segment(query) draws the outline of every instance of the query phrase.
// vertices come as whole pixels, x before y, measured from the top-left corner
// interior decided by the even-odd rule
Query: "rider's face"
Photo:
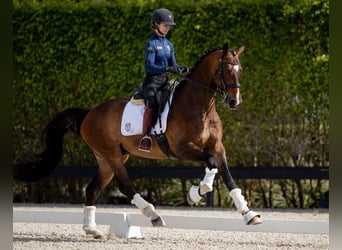
[[[161,24],[160,22],[159,27],[160,32],[166,35],[170,29],[170,25],[162,23]]]

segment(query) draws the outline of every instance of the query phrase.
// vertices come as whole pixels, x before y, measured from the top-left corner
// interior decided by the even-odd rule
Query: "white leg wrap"
[[[239,213],[244,214],[248,212],[249,210],[248,206],[247,205],[247,201],[245,201],[244,196],[240,193],[242,192],[240,188],[235,188],[229,193],[232,198],[237,209]]]
[[[131,201],[131,204],[134,204],[137,208],[141,210],[141,212],[147,217],[152,219],[150,220],[154,220],[160,217],[155,211],[155,209],[153,205],[141,197],[140,194],[136,193]],[[164,224],[166,223],[164,222],[163,222]]]
[[[90,229],[94,229],[96,228],[95,217],[96,207],[94,206],[85,206],[84,209],[83,225],[83,229],[86,230]]]
[[[101,231],[97,230],[95,221],[95,217],[96,207],[94,206],[85,206],[84,208],[83,227],[82,227],[86,234],[89,234],[93,235],[95,239],[104,239],[105,237],[105,236]]]
[[[192,186],[189,191],[188,196],[189,194],[188,200],[189,204],[193,205],[193,204],[197,203],[201,200],[202,196],[200,196],[199,191],[199,187],[197,186]]]
[[[202,181],[201,181],[199,186],[192,186],[189,191],[187,199],[188,199],[188,203],[191,205],[193,205],[199,202],[203,196],[205,194],[212,191],[213,189],[213,184],[215,177],[215,176],[218,171],[217,167],[210,170],[208,167],[205,170],[206,173]]]
[[[138,209],[143,210],[150,205],[152,204],[149,203],[140,196],[140,194],[136,193],[133,197],[132,201],[131,199],[131,204],[134,204]]]
[[[154,220],[158,218],[159,217],[160,217],[155,211],[155,209],[153,205],[151,204],[149,204],[149,205],[142,210],[141,210],[144,215],[149,218],[151,218],[151,220]]]
[[[202,197],[205,193],[210,192],[213,190],[213,184],[215,177],[215,176],[218,171],[217,167],[210,170],[208,169],[210,168],[206,167],[205,172],[206,172],[205,176],[201,182],[200,183],[200,195],[202,195]]]

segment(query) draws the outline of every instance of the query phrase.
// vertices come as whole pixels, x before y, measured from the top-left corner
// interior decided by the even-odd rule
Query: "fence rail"
[[[231,167],[230,171],[234,179],[286,179],[299,180],[310,179],[325,180],[329,179],[329,167]],[[166,167],[164,166],[145,166],[141,167],[127,167],[128,173],[132,179],[148,178],[149,179],[163,179],[176,178],[184,180],[190,179],[203,178],[205,172],[205,167],[183,166]],[[58,167],[53,174],[53,177],[88,178],[92,178],[96,175],[97,167],[92,166],[84,167],[80,166],[76,167],[65,166],[61,167]]]
[[[308,179],[325,180],[329,180],[329,167],[231,167],[230,171],[234,179],[280,179],[303,180]],[[197,179],[195,178],[202,179],[205,173],[205,167],[193,166],[176,166],[172,167],[158,166],[145,166],[141,167],[127,167],[128,174],[133,179],[140,179],[144,178],[151,179],[164,179],[177,178],[182,180]],[[80,166],[76,167],[66,166],[56,168],[52,176],[58,178],[64,177],[65,178],[93,178],[97,172],[97,167],[91,166]],[[208,207],[213,207],[213,191],[206,194],[206,203]],[[217,174],[215,178],[219,178]]]

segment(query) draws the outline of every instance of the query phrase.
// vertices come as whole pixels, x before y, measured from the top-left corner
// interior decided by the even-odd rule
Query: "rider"
[[[178,73],[188,72],[188,68],[183,66],[178,66],[176,62],[173,45],[166,37],[166,35],[170,29],[171,26],[176,25],[172,13],[166,9],[162,8],[154,11],[151,21],[151,26],[154,31],[153,35],[150,37],[145,46],[145,71],[146,75],[143,82],[143,92],[145,99],[145,109],[143,119],[143,137],[140,142],[139,146],[139,150],[149,152],[152,150],[152,140],[149,133],[153,116],[158,108],[159,103],[156,97],[158,91],[161,91],[162,87],[168,84],[168,73],[180,74]]]

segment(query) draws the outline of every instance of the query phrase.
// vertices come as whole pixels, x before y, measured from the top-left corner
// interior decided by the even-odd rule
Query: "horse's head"
[[[229,108],[233,110],[237,108],[242,102],[240,91],[240,86],[239,79],[242,69],[239,59],[239,55],[243,53],[246,47],[245,45],[242,46],[236,51],[229,49],[228,43],[225,43],[223,46],[221,57],[220,57],[216,72],[215,83],[220,91],[224,99],[224,101]]]

